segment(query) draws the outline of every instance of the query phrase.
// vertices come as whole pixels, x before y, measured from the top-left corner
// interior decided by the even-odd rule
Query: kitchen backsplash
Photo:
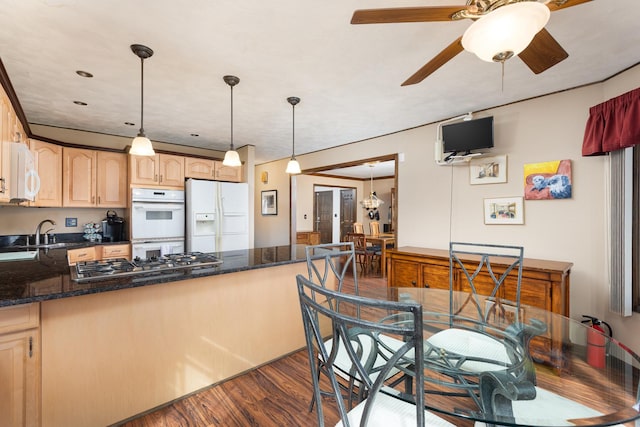
[[[63,233],[82,233],[84,230],[84,224],[102,221],[106,216],[107,208],[31,208],[12,206],[2,206],[0,209],[0,235],[34,234],[37,226],[43,219],[52,219],[56,224],[54,234]],[[66,226],[66,218],[76,218],[76,226],[70,227]],[[115,209],[118,215],[127,218],[129,213],[124,209]]]

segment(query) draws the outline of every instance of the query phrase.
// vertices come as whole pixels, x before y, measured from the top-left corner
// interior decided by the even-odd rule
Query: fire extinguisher
[[[594,317],[593,316],[583,315],[585,319],[581,322],[590,325],[589,331],[587,333],[587,362],[592,366],[599,368],[604,368],[606,364],[606,349],[607,341],[606,337],[612,337],[612,330],[609,324]]]

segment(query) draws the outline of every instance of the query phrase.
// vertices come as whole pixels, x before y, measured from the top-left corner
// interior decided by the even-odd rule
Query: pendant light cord
[[[234,150],[233,137],[233,85],[230,85],[231,89],[231,109],[230,107],[231,115],[231,129],[230,148],[232,152]]]
[[[295,159],[295,104],[293,104],[292,107],[292,155],[291,159]]]
[[[143,119],[144,115],[144,63],[144,59],[140,57],[141,61],[141,125],[140,129],[139,136],[145,136],[144,129]]]

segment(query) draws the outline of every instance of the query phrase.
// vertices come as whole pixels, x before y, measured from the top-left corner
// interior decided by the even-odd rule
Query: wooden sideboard
[[[320,231],[298,231],[296,234],[296,243],[298,244],[311,245],[315,245],[320,244]]]
[[[569,317],[570,285],[570,270],[573,264],[569,262],[543,260],[524,258],[521,291],[521,304],[541,308],[547,311]],[[416,247],[401,247],[387,251],[388,265],[388,287],[428,287],[449,289],[449,255],[448,250],[433,249]],[[551,322],[545,335],[534,339],[531,344],[531,352],[534,359],[555,363],[561,358],[562,332]],[[506,286],[501,291],[498,297],[515,300],[515,282],[505,282]],[[456,268],[453,272],[453,290],[463,290],[464,274]]]

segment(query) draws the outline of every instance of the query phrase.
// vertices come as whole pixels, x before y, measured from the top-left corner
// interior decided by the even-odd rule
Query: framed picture
[[[524,194],[526,200],[542,200],[567,199],[572,197],[572,172],[571,159],[552,161],[528,164],[524,164]]]
[[[277,190],[271,190],[267,191],[261,191],[261,211],[262,215],[277,215]]]
[[[523,197],[508,197],[504,198],[494,198],[484,199],[484,224],[524,224],[523,201]]]
[[[507,182],[507,155],[499,155],[501,156],[487,157],[483,157],[476,159],[472,159],[469,164],[470,178],[470,185],[483,184],[503,183]]]

